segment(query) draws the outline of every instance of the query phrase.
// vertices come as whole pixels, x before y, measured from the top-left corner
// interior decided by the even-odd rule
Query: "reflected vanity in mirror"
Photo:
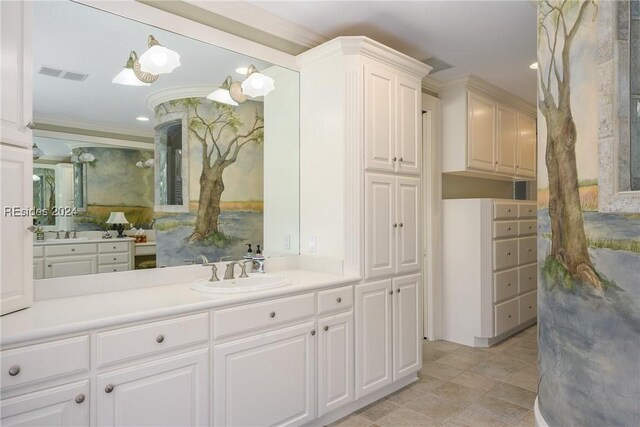
[[[299,77],[297,72],[70,1],[34,3],[33,31],[34,135],[34,207],[43,210],[34,220],[34,275],[35,279],[191,264],[201,253],[211,260],[243,258],[250,243],[255,250],[259,244],[267,256],[295,255],[299,250]],[[153,52],[158,46],[165,48],[164,57]]]

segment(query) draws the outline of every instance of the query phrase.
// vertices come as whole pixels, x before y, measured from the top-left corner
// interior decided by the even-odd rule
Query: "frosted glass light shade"
[[[109,217],[106,223],[111,224],[128,224],[129,222],[126,218],[123,212],[111,212]]]
[[[86,152],[78,156],[80,162],[85,163],[91,162],[95,160],[96,159],[94,155],[90,153]]]
[[[150,86],[150,84],[141,81],[136,77],[134,72],[132,68],[125,68],[113,78],[112,83],[124,85],[135,86]]]
[[[265,75],[258,72],[253,72],[243,81],[241,86],[244,94],[253,97],[265,96],[275,88],[273,78]]]
[[[207,99],[226,104],[234,106],[238,106],[239,104],[231,98],[229,90],[221,88],[218,88],[207,96]]]
[[[44,155],[44,151],[37,146],[35,142],[34,141],[32,148],[33,159],[37,159],[43,156]]]
[[[156,75],[171,73],[176,68],[181,65],[180,60],[180,55],[176,52],[166,48],[158,44],[153,45],[145,52],[140,56],[139,61],[142,71]]]

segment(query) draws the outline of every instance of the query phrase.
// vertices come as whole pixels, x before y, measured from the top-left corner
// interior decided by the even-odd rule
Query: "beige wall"
[[[510,181],[503,181],[462,176],[447,174],[442,174],[442,199],[473,198],[504,198],[509,199],[513,198],[513,183]]]

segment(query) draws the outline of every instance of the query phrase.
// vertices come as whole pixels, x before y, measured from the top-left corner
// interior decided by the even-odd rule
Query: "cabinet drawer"
[[[536,205],[534,204],[522,204],[518,206],[518,214],[519,218],[535,218],[537,214],[536,209]]]
[[[106,273],[115,272],[126,271],[130,270],[130,267],[128,263],[124,264],[118,264],[104,265],[100,265],[98,268],[98,273]]]
[[[34,245],[33,248],[33,256],[34,258],[39,257],[43,257],[44,255],[44,247],[42,246],[38,246]]]
[[[20,385],[24,385],[84,371],[89,369],[89,336],[76,337],[17,348],[0,352],[0,356],[2,372],[0,377],[3,389]]]
[[[525,266],[519,268],[519,293],[521,294],[533,290],[537,289],[537,280],[538,268],[537,264],[533,264]]]
[[[318,314],[321,315],[323,314],[337,311],[351,308],[353,304],[353,290],[351,286],[347,286],[341,288],[322,291],[318,293]]]
[[[516,221],[495,221],[493,224],[493,237],[495,238],[516,237],[518,230],[518,225]]]
[[[511,240],[497,241],[493,243],[493,266],[494,270],[500,270],[516,266],[518,263],[518,242],[515,238]]]
[[[493,219],[506,219],[517,218],[518,214],[518,205],[514,203],[494,203],[493,210]]]
[[[494,302],[497,302],[514,297],[518,291],[518,269],[513,269],[494,274]]]
[[[537,317],[537,293],[538,292],[534,291],[527,294],[523,295],[518,298],[519,304],[519,322],[523,323]]]
[[[527,220],[525,221],[519,221],[519,230],[518,234],[522,236],[523,235],[529,235],[536,234],[537,230],[537,221],[535,220]]]
[[[129,252],[125,252],[121,253],[103,254],[99,255],[99,265],[112,264],[120,264],[124,263],[129,264]]]
[[[498,336],[507,331],[518,326],[518,298],[513,299],[495,306],[495,336]]]
[[[518,257],[520,265],[527,264],[537,261],[537,237],[533,237],[529,237],[518,239],[518,251],[519,255]]]
[[[63,244],[59,245],[46,246],[45,250],[45,255],[48,256],[75,255],[73,254],[94,254],[97,252],[97,248],[96,244]]]
[[[150,355],[183,346],[207,341],[209,337],[209,314],[204,312],[199,314],[171,319],[124,328],[97,333],[97,361],[99,367],[108,364],[142,356]]]
[[[214,312],[213,329],[213,335],[215,339],[243,333],[250,332],[296,320],[306,319],[314,315],[314,294],[306,294],[235,307]]]
[[[108,243],[99,243],[99,252],[101,253],[120,252],[129,251],[129,242],[110,242]]]

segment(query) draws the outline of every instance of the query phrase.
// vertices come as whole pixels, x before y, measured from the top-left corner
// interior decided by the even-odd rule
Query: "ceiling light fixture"
[[[112,81],[112,83],[132,86],[148,86],[158,78],[158,76],[150,73],[141,72],[136,51],[131,51],[128,59],[122,71],[116,75]]]
[[[137,119],[135,120],[146,122],[150,120],[148,117],[144,116],[139,116],[135,118]]]
[[[41,178],[37,175],[33,174],[33,177],[32,178],[34,182],[37,182],[41,180]]]
[[[235,72],[241,75],[246,76],[249,69],[249,67],[248,67],[242,66],[244,67],[240,67],[236,68]]]
[[[142,71],[156,75],[172,73],[171,72],[176,68],[180,66],[180,55],[176,52],[166,48],[159,43],[151,34],[148,39],[148,43],[149,49],[140,56],[139,61]]]
[[[535,62],[533,63],[528,67],[533,70],[537,70],[538,68],[538,62]]]
[[[233,82],[231,76],[227,76],[223,83],[220,86],[220,87],[208,95],[207,98],[214,101],[234,106],[238,106],[238,103],[232,98],[229,90]]]
[[[260,73],[254,65],[251,65],[247,71],[247,78],[242,82],[241,86],[244,94],[253,97],[265,96],[274,89],[274,79],[261,73]]]
[[[33,159],[37,159],[43,156],[44,155],[44,151],[38,147],[34,140],[32,148],[33,158]]]

